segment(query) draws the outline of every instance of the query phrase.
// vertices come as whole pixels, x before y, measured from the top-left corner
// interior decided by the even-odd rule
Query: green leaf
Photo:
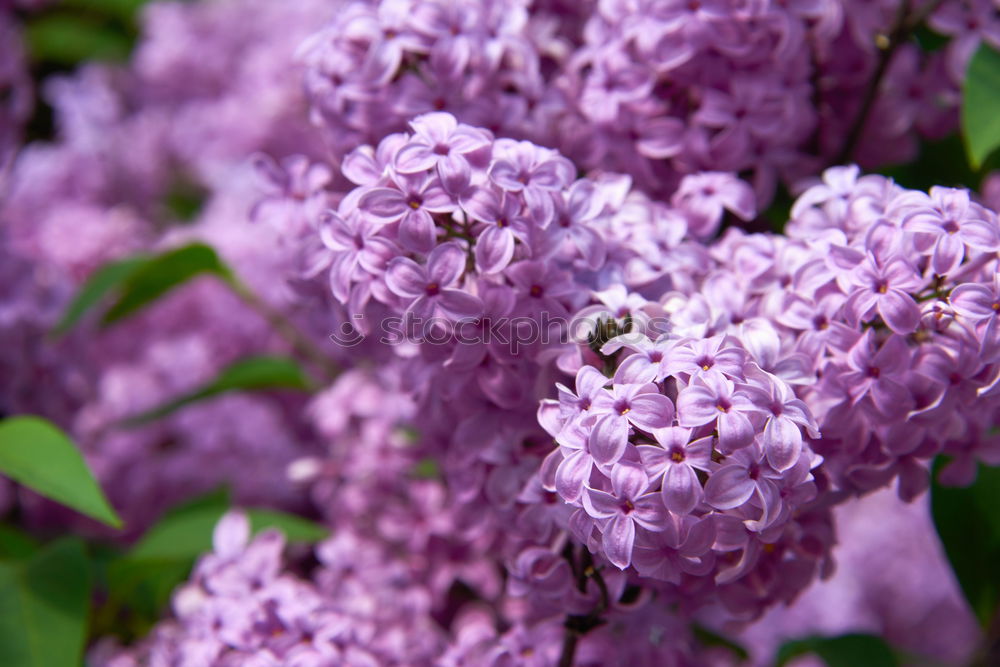
[[[168,515],[149,530],[137,544],[128,552],[127,557],[132,560],[193,560],[212,549],[212,534],[215,526],[230,507],[227,501],[220,502],[219,495],[212,495],[207,502],[190,505]],[[246,509],[246,514],[250,520],[253,534],[272,527],[281,530],[290,542],[315,542],[327,536],[328,532],[323,526],[297,516],[273,510],[263,509]]]
[[[280,530],[290,542],[312,543],[320,541],[328,536],[329,532],[324,526],[298,516],[282,512],[265,509],[251,509],[247,511],[251,526],[251,530],[255,534],[271,527]]]
[[[39,548],[38,542],[28,534],[13,526],[5,524],[0,524],[0,559],[5,560],[14,560],[26,558],[36,553]]]
[[[978,189],[981,178],[970,167],[961,136],[956,133],[939,140],[921,142],[918,157],[900,164],[886,166],[878,170],[882,174],[893,178],[897,183],[906,188],[926,191],[936,185],[952,187]]]
[[[729,638],[699,624],[694,624],[692,627],[692,632],[696,640],[702,645],[708,647],[715,647],[728,649],[738,658],[744,661],[749,659],[749,653],[743,646]]]
[[[110,292],[121,285],[133,275],[137,269],[144,265],[149,259],[145,256],[136,256],[129,258],[109,263],[96,270],[88,279],[78,292],[64,313],[60,321],[52,331],[52,336],[61,336],[68,332],[80,319],[85,313],[96,305]]]
[[[1000,513],[996,512],[1000,504],[1000,468],[980,466],[976,481],[973,485],[963,488],[943,486],[934,481],[931,493],[931,508],[935,525],[955,574],[967,599],[984,628],[988,626],[1000,603]],[[935,462],[935,481],[943,461],[940,456]]]
[[[1000,52],[983,43],[974,55],[969,65],[963,87],[963,96],[961,114],[961,123],[970,164],[978,170],[992,152],[1000,147]]]
[[[130,21],[133,20],[139,9],[150,0],[62,0],[62,6],[82,10],[87,12]]]
[[[211,247],[200,243],[193,243],[167,252],[149,259],[125,279],[119,298],[104,315],[102,321],[105,325],[114,323],[133,314],[173,289],[199,275],[210,274],[227,281],[232,279],[232,274]]]
[[[287,358],[262,356],[241,360],[222,370],[214,380],[203,386],[157,407],[123,421],[123,426],[137,426],[168,415],[189,404],[233,391],[255,391],[277,389],[287,389],[309,391],[311,385],[305,373],[295,361]]]
[[[131,47],[131,42],[128,36],[94,18],[71,13],[44,13],[28,21],[24,31],[30,55],[34,61],[50,63],[62,66],[72,66],[85,61],[100,60],[121,61],[128,57]]]
[[[12,667],[75,667],[81,664],[87,625],[92,575],[82,543],[72,537],[53,543],[26,562],[0,564],[0,664]]]
[[[779,649],[776,662],[777,667],[785,665],[794,658],[808,654],[815,654],[825,661],[829,667],[895,667],[898,662],[892,650],[886,642],[880,638],[872,635],[858,634],[848,634],[835,637],[810,637],[785,643]]]
[[[30,416],[22,416],[0,421],[0,471],[20,483],[51,499],[104,523],[118,528],[123,524],[109,504],[74,443],[58,428],[44,419]]]
[[[184,177],[179,175],[172,180],[163,202],[170,217],[176,222],[192,222],[203,207],[209,193],[207,189],[193,179]]]

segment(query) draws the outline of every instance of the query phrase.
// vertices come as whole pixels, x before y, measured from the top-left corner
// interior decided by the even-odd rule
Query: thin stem
[[[564,636],[560,658],[558,663],[559,667],[572,667],[579,638],[588,632],[604,623],[602,615],[610,606],[609,593],[606,583],[601,575],[599,570],[594,567],[589,551],[583,548],[581,561],[578,565],[575,560],[575,552],[569,544],[564,554],[570,564],[571,570],[576,577],[578,589],[582,592],[586,592],[587,582],[592,579],[596,582],[601,596],[594,608],[587,615],[568,615],[564,624],[566,631]]]
[[[844,143],[834,162],[836,164],[846,163],[851,157],[861,137],[869,116],[875,104],[879,90],[893,56],[899,47],[910,39],[913,33],[926,19],[934,11],[942,4],[944,0],[931,0],[920,10],[911,15],[908,11],[908,4],[906,0],[900,0],[899,9],[895,23],[889,35],[879,35],[876,44],[881,51],[876,68],[862,99],[862,104],[849,130]]]
[[[564,636],[558,667],[572,667],[575,658],[575,654],[579,636],[575,631],[568,629]]]
[[[289,343],[293,351],[320,370],[325,380],[332,381],[339,375],[340,370],[336,363],[331,359],[290,321],[284,314],[274,308],[243,283],[234,277],[226,282],[235,294],[247,305],[263,317],[273,328],[280,335]]]

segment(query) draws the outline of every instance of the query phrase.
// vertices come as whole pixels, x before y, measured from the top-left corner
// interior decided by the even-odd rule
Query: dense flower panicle
[[[29,84],[17,37],[0,8],[0,364],[0,410],[44,414],[69,428],[134,535],[173,503],[227,481],[239,503],[300,509],[332,528],[308,573],[285,565],[277,532],[250,537],[246,517],[231,513],[216,528],[214,547],[174,596],[173,614],[131,651],[104,644],[91,654],[95,664],[552,665],[577,638],[575,665],[729,664],[731,655],[699,645],[692,621],[727,629],[760,617],[833,572],[834,507],[888,484],[910,501],[927,487],[929,459],[942,452],[953,458],[941,479],[968,484],[979,462],[1000,464],[1000,345],[996,174],[981,195],[942,186],[918,193],[853,167],[821,168],[850,158],[869,165],[911,157],[919,136],[940,138],[953,130],[964,68],[978,43],[1000,44],[995,1],[807,0],[785,2],[314,0],[289,6],[264,0],[223,0],[209,3],[153,2],[142,13],[143,35],[128,66],[90,64],[41,88],[56,113],[57,140],[28,145],[3,173],[28,110]],[[86,324],[57,346],[43,340],[77,287],[106,261],[197,240],[212,244],[263,306],[264,317],[208,276],[184,286],[138,315],[100,334]],[[310,401],[278,392],[227,396],[194,405],[140,429],[120,429],[121,421],[197,388],[234,360],[253,355],[302,353],[303,339],[340,367]],[[781,182],[799,193],[784,235],[745,233]],[[72,521],[39,497],[2,487],[0,508],[14,504],[33,528]],[[945,45],[930,52],[890,41],[923,9]],[[270,329],[277,312],[302,337],[291,346]]]
[[[987,432],[994,414],[992,387],[996,380],[994,329],[990,326],[998,230],[996,214],[969,199],[967,192],[936,187],[929,195],[905,190],[878,176],[859,177],[855,167],[828,170],[822,183],[807,190],[793,207],[788,239],[730,232],[709,250],[714,262],[700,267],[701,279],[661,297],[675,335],[699,337],[726,334],[742,339],[761,368],[787,381],[815,414],[824,436],[812,445],[845,488],[867,490],[900,475],[902,495],[911,496],[927,483],[919,464],[941,450],[954,451],[958,442],[982,442],[983,461],[994,459]],[[701,384],[700,395],[726,398],[729,387]],[[696,425],[697,418],[678,406],[682,426]],[[725,431],[739,442],[738,416]],[[636,286],[651,283],[651,276],[644,274]],[[725,439],[722,419],[718,419],[720,438]]]
[[[640,332],[623,334],[602,347],[604,355],[626,351],[612,379],[589,366],[580,367],[576,382],[578,394],[563,388],[559,400],[543,401],[538,418],[559,445],[545,467],[556,466],[549,488],[578,510],[569,520],[574,534],[620,569],[633,565],[640,575],[678,584],[689,577],[714,577],[719,584],[731,581],[753,569],[762,547],[772,548],[795,523],[792,517],[817,497],[811,470],[822,461],[804,441],[820,437],[808,408],[783,380],[764,371],[737,338],[720,335],[706,341],[668,337],[656,374],[637,383],[628,371],[643,354],[624,347],[625,338],[633,349],[649,338]],[[732,563],[739,561],[738,572],[733,572]]]
[[[427,598],[416,584],[408,579],[406,568],[375,544],[342,533],[317,548],[320,567],[310,582],[287,571],[282,552],[286,544],[281,533],[270,529],[250,539],[250,524],[244,513],[230,512],[215,526],[213,552],[200,558],[190,580],[173,593],[174,621],[162,624],[138,647],[124,652],[110,644],[97,647],[90,656],[95,663],[112,667],[129,667],[135,665],[304,665],[430,665],[444,642],[428,614]],[[363,551],[367,567],[354,568],[354,560]]]
[[[892,32],[900,16],[911,22],[921,9],[903,12],[898,0],[864,4],[843,0],[791,3],[714,2],[691,7],[682,2],[523,3],[519,0],[473,3],[384,1],[350,3],[331,25],[305,42],[299,55],[307,67],[307,86],[317,120],[324,125],[337,154],[403,129],[410,116],[443,109],[476,126],[558,147],[584,168],[630,173],[640,188],[662,196],[673,192],[681,176],[702,170],[747,171],[762,202],[770,201],[778,181],[793,183],[840,159],[845,142],[855,141],[856,157],[867,165],[905,160],[914,153],[917,134],[941,138],[955,127],[959,85],[974,48],[982,41],[1000,41],[991,0],[942,2],[931,15],[930,26],[950,38],[942,50],[923,55],[909,42],[892,51],[886,79],[877,90],[865,124],[859,124],[871,76],[883,54],[873,45]]]

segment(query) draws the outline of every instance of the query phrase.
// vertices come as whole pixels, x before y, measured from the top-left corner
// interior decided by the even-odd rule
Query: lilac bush
[[[1000,14],[991,0],[593,1],[308,0],[298,1],[149,2],[137,15],[108,19],[139,35],[122,62],[83,57],[73,69],[47,60],[46,21],[82,14],[81,31],[103,10],[0,1],[0,416],[40,414],[66,431],[125,525],[112,531],[53,502],[51,490],[13,472],[0,485],[0,507],[23,542],[0,548],[4,568],[43,568],[68,530],[99,575],[70,660],[97,665],[770,665],[777,643],[808,632],[876,632],[900,647],[960,663],[995,640],[942,524],[944,484],[982,495],[1000,459],[999,182],[990,157],[969,177],[932,168],[960,125],[969,146],[977,60],[1000,48]],[[878,503],[903,555],[889,557],[860,515]],[[865,572],[872,559],[936,583],[912,588]],[[951,580],[925,515],[930,506],[957,573]],[[910,636],[948,616],[940,643]],[[857,592],[872,586],[901,601],[894,605]]]

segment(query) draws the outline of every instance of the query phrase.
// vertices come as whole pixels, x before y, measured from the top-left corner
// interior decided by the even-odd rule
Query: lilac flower
[[[994,362],[1000,352],[1000,316],[1000,280],[995,275],[991,285],[968,283],[955,287],[949,296],[949,303],[957,315],[968,320],[983,329],[980,334],[982,356],[984,361]]]
[[[562,451],[563,457],[554,474],[553,487],[560,496],[568,502],[577,502],[580,498],[593,473],[593,469],[597,462],[589,446],[590,439],[586,428],[575,422],[570,422],[567,427],[561,430],[556,439]]]
[[[604,388],[612,381],[595,368],[591,366],[583,366],[578,370],[575,381],[576,394],[561,384],[557,383],[556,387],[559,393],[559,413],[563,424],[579,417],[590,414],[595,401],[599,402],[601,397],[606,395]]]
[[[798,344],[810,354],[819,355],[832,348],[848,348],[851,343],[844,345],[845,341],[852,341],[856,330],[838,319],[844,304],[844,296],[838,292],[824,296],[816,302],[808,301],[794,294],[787,295],[776,318],[778,323],[801,332]]]
[[[522,204],[519,198],[506,193],[484,188],[478,190],[470,197],[462,201],[462,208],[476,220],[487,223],[476,238],[475,256],[478,271],[485,274],[501,272],[512,261],[515,251],[515,243],[519,240],[523,242],[528,241],[532,227],[530,221],[524,219],[521,212]]]
[[[757,444],[740,450],[726,457],[721,466],[710,477],[704,488],[706,502],[717,509],[726,510],[737,508],[754,499],[756,507],[761,510],[760,518],[755,520],[755,526],[759,529],[766,528],[781,512],[782,502],[776,483],[781,477],[781,473],[777,472],[766,463],[762,449]]]
[[[397,257],[389,263],[386,273],[386,284],[393,293],[409,301],[406,312],[407,317],[426,322],[432,321],[437,316],[453,322],[476,317],[483,312],[482,302],[476,297],[462,290],[451,287],[460,281],[465,267],[466,253],[457,243],[451,242],[438,246],[428,256],[426,266],[422,266],[407,257]]]
[[[869,255],[862,265],[852,273],[851,280],[854,286],[850,292],[844,308],[849,321],[854,323],[869,318],[876,310],[892,331],[900,334],[907,334],[915,330],[920,318],[918,306],[909,292],[917,290],[922,286],[922,282],[911,265],[901,258],[891,259],[883,265],[873,255]]]
[[[522,314],[537,317],[546,312],[550,316],[556,316],[567,312],[562,299],[567,298],[574,293],[574,287],[566,273],[550,263],[524,260],[511,264],[504,273],[513,285],[520,298],[517,310]]]
[[[857,403],[866,397],[870,397],[876,408],[882,413],[888,415],[898,415],[906,412],[913,403],[904,375],[909,368],[911,355],[904,338],[898,335],[891,335],[877,350],[873,330],[868,330],[851,349],[847,356],[847,364],[849,369],[839,377],[850,389],[852,405]]]
[[[693,428],[715,423],[717,427],[720,448],[725,454],[747,446],[754,440],[754,428],[748,416],[759,411],[746,393],[736,387],[732,381],[719,374],[708,374],[693,379],[690,385],[680,392],[677,401],[678,421],[681,427]]]
[[[583,495],[583,503],[588,515],[601,521],[602,543],[604,552],[610,562],[620,569],[626,569],[631,563],[637,525],[652,531],[662,530],[665,513],[661,500],[656,494],[648,492],[650,486],[642,468],[634,465],[618,466],[611,478],[612,489],[610,493],[588,487]]]
[[[796,464],[802,451],[802,439],[801,428],[808,428],[810,437],[819,438],[818,428],[805,403],[796,397],[787,385],[768,373],[761,371],[755,371],[741,388],[764,413],[770,413],[758,440],[766,455],[768,463],[777,471],[783,472]]]
[[[941,187],[932,187],[928,196],[920,192],[907,193],[893,201],[893,208],[902,219],[902,229],[917,233],[918,238],[915,244],[922,252],[932,247],[932,267],[935,273],[942,276],[952,273],[959,265],[965,256],[965,246],[986,251],[996,250],[1000,243],[1000,236],[996,222],[985,209],[970,201],[968,191]]]
[[[693,377],[711,374],[720,374],[733,379],[742,379],[747,355],[745,350],[739,347],[727,345],[726,336],[718,335],[700,340],[684,341],[673,346],[669,356],[669,367],[675,372],[688,373]]]
[[[672,199],[672,204],[685,213],[688,218],[689,231],[694,237],[705,238],[715,233],[722,220],[724,212],[727,209],[742,220],[750,220],[756,213],[755,197],[748,185],[731,174],[719,172],[685,176]]]
[[[711,550],[715,535],[714,515],[707,515],[701,519],[688,515],[671,515],[666,519],[661,532],[642,531],[637,538],[631,561],[638,572],[644,576],[679,584],[683,574],[704,576],[715,566],[715,557]]]
[[[325,246],[334,252],[330,274],[330,284],[334,295],[342,301],[348,302],[351,284],[369,275],[378,275],[384,272],[389,261],[400,254],[399,250],[390,240],[377,235],[379,225],[368,217],[355,213],[344,218],[332,211],[328,211],[324,216],[320,229],[320,235]]]
[[[460,192],[469,184],[471,169],[466,155],[488,148],[492,140],[485,131],[458,123],[453,115],[446,113],[429,113],[410,122],[413,134],[408,141],[395,155],[394,166],[399,173],[412,174],[435,168],[442,184],[447,191],[454,193]]]
[[[522,193],[533,217],[539,225],[545,226],[552,220],[554,213],[553,193],[569,186],[574,179],[575,171],[572,165],[564,158],[530,143],[501,139],[494,144],[494,159],[489,169],[488,175],[492,182],[507,192]]]
[[[396,180],[400,188],[378,187],[366,191],[360,198],[357,205],[360,210],[387,222],[399,222],[399,242],[406,248],[423,253],[430,252],[435,246],[437,233],[433,213],[450,213],[456,210],[457,206],[436,178],[425,175],[398,176]]]
[[[407,135],[400,133],[386,136],[376,147],[365,145],[356,148],[344,156],[340,169],[346,178],[357,185],[374,186],[379,185],[393,161],[393,157],[407,141]]]
[[[627,349],[634,352],[623,360],[616,375],[622,382],[640,384],[662,381],[667,372],[667,367],[674,367],[674,358],[670,355],[677,342],[665,335],[661,336],[655,341],[651,341],[645,336],[638,336],[631,334],[623,334],[612,339],[601,348],[602,354],[612,355],[622,349]]]
[[[1000,279],[995,277],[991,285],[968,283],[957,286],[951,291],[948,300],[952,307],[958,315],[978,324],[984,321],[992,321],[1000,315]]]
[[[554,217],[546,232],[545,245],[557,249],[563,244],[568,242],[584,261],[588,268],[597,269],[604,263],[606,252],[604,240],[596,230],[594,224],[603,207],[603,202],[597,193],[593,183],[581,179],[572,185],[565,197],[555,197],[554,202]]]
[[[662,475],[661,493],[664,506],[677,515],[690,514],[702,499],[702,487],[696,471],[710,471],[713,437],[704,437],[691,441],[691,430],[677,427],[655,431],[654,436],[660,446],[641,445],[637,448],[642,462],[651,477]]]
[[[590,448],[599,464],[615,463],[623,454],[627,443],[630,425],[650,433],[672,425],[674,417],[674,407],[670,399],[659,393],[655,384],[620,384],[617,380],[610,390],[601,392],[594,398],[593,409],[596,421],[590,436]]]

